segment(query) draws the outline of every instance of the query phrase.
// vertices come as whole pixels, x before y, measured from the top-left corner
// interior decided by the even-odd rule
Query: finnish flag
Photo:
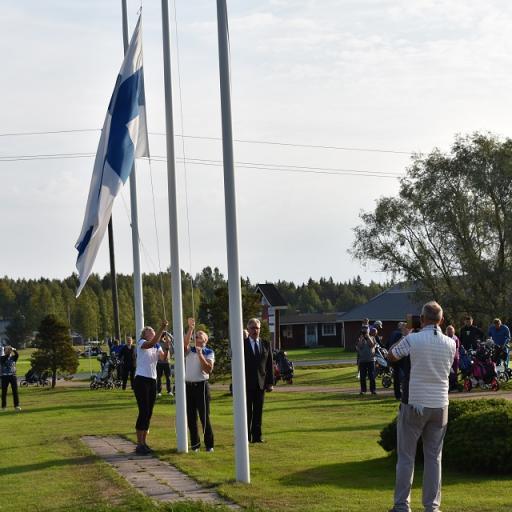
[[[140,15],[114,88],[104,123],[95,160],[82,231],[75,246],[78,252],[76,265],[80,281],[76,294],[78,298],[90,275],[95,259],[107,228],[115,198],[130,175],[136,157],[149,157],[149,149],[146,118],[142,56],[142,44],[140,30],[141,18]]]

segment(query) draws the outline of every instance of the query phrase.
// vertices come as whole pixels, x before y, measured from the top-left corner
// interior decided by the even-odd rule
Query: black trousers
[[[2,408],[6,408],[7,404],[7,394],[9,383],[11,386],[13,396],[14,407],[18,407],[19,405],[18,387],[17,382],[17,377],[14,375],[6,375],[1,377],[2,385],[2,391],[1,396]]]
[[[123,364],[121,368],[122,368],[122,389],[125,390],[126,388],[127,382],[129,377],[131,388],[134,389],[134,381],[135,367],[131,366],[126,366]]]
[[[195,449],[200,447],[200,439],[197,426],[197,417],[199,414],[204,436],[204,442],[206,449],[214,448],[214,437],[209,417],[210,409],[210,395],[209,384],[206,380],[199,382],[186,382],[187,421],[190,434],[191,449]]]
[[[401,386],[402,381],[403,377],[403,371],[400,365],[398,364],[393,364],[393,383],[394,395],[396,400],[401,400],[402,393]]]
[[[362,393],[367,391],[367,385],[366,380],[368,376],[370,384],[370,392],[376,392],[375,369],[375,362],[359,362],[360,384],[360,388]]]
[[[155,401],[156,401],[156,380],[154,379],[137,375],[134,380],[134,392],[137,402],[139,412],[135,427],[136,429],[145,431],[149,430],[149,427]]]
[[[265,391],[258,388],[253,389],[246,389],[247,414],[248,430],[248,434],[249,442],[257,442],[262,440],[262,417]]]
[[[171,373],[170,364],[168,363],[165,364],[157,363],[157,393],[161,393],[162,389],[161,379],[163,375],[165,375],[166,383],[166,388],[168,393],[171,392],[171,382],[170,377]]]

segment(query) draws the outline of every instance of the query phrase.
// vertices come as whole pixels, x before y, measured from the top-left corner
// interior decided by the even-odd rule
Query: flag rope
[[[192,271],[192,260],[191,237],[189,211],[187,161],[185,147],[185,141],[183,137],[181,137],[182,152],[183,158],[184,179],[185,189],[185,199],[186,221],[187,227],[188,249],[190,276],[191,299],[192,317],[195,317],[194,283]],[[177,63],[178,84],[180,115],[180,123],[181,133],[184,133],[184,123],[183,106],[181,80],[180,63],[180,56],[179,39],[177,17],[176,0],[173,0],[173,8],[175,32],[176,43]]]

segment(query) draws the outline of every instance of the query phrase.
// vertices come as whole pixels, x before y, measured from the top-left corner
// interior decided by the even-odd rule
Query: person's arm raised
[[[186,334],[184,338],[184,353],[186,354],[188,351],[190,345],[190,341],[195,329],[195,319],[193,318],[188,318],[188,329]]]
[[[142,343],[141,348],[146,349],[153,348],[160,340],[164,331],[165,331],[168,325],[168,321],[163,319],[160,329],[155,333],[154,337],[150,340],[145,340],[143,344]]]

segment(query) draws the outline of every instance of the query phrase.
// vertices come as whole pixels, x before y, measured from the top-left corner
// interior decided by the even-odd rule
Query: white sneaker
[[[171,396],[173,396],[172,390],[171,392],[170,390],[167,394]]]
[[[162,395],[163,394],[159,393],[158,392],[157,397],[161,397]]]
[[[15,409],[17,411],[21,411],[21,407],[20,406],[16,406]]]
[[[213,448],[209,448],[205,451],[210,453],[213,452],[214,452],[214,448],[212,447]]]
[[[197,453],[201,450],[198,448],[196,448],[191,450],[196,453]]]

